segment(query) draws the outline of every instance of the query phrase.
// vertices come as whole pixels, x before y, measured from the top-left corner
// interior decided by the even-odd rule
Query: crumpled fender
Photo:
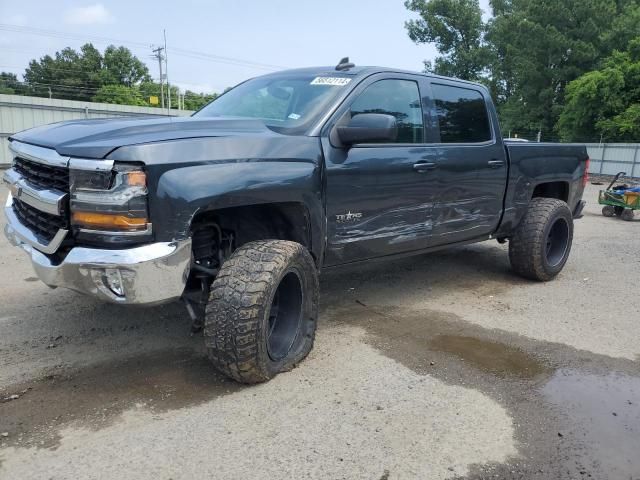
[[[146,164],[149,192],[149,205],[155,240],[168,241],[189,237],[191,221],[198,213],[233,207],[279,203],[299,203],[304,206],[309,216],[313,246],[319,248],[323,245],[325,223],[322,196],[321,170],[322,160],[320,143],[317,137],[288,136],[272,133],[258,136],[231,136],[212,138],[199,138],[122,147],[108,157],[118,161],[140,161]]]

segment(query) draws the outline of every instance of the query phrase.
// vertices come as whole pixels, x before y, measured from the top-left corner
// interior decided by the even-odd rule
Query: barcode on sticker
[[[311,83],[311,85],[319,85],[340,86],[344,86],[348,84],[351,80],[350,78],[338,77],[316,77]]]

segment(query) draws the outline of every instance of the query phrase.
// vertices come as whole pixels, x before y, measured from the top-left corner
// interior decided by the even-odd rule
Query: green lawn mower
[[[626,172],[620,172],[615,177],[607,189],[599,191],[599,204],[603,205],[602,214],[606,217],[612,217],[617,216],[627,221],[632,221],[634,218],[634,210],[640,210],[640,185],[617,184],[618,180],[622,177],[626,176]]]

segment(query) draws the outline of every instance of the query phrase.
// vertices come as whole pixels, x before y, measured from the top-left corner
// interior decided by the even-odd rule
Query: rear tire
[[[572,244],[573,234],[573,219],[571,211],[566,203],[560,200],[548,198],[533,198],[528,209],[510,241],[509,248],[509,257],[513,271],[526,278],[539,281],[548,281],[556,277],[564,267],[569,256]]]
[[[308,355],[313,346],[317,322],[319,289],[318,274],[312,257],[302,245],[291,241],[266,240],[249,243],[237,249],[223,265],[211,288],[211,292],[206,311],[204,331],[205,341],[209,356],[216,369],[235,380],[244,383],[257,383],[267,381],[279,373],[293,368]]]
[[[602,215],[606,217],[614,217],[616,214],[616,208],[613,206],[609,205],[605,205],[602,209]]]

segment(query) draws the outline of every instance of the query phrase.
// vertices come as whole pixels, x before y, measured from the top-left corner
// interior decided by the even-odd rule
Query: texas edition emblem
[[[336,215],[336,219],[337,223],[343,223],[354,222],[359,220],[362,218],[363,214],[358,212],[357,213],[353,213],[349,211],[349,213]]]

